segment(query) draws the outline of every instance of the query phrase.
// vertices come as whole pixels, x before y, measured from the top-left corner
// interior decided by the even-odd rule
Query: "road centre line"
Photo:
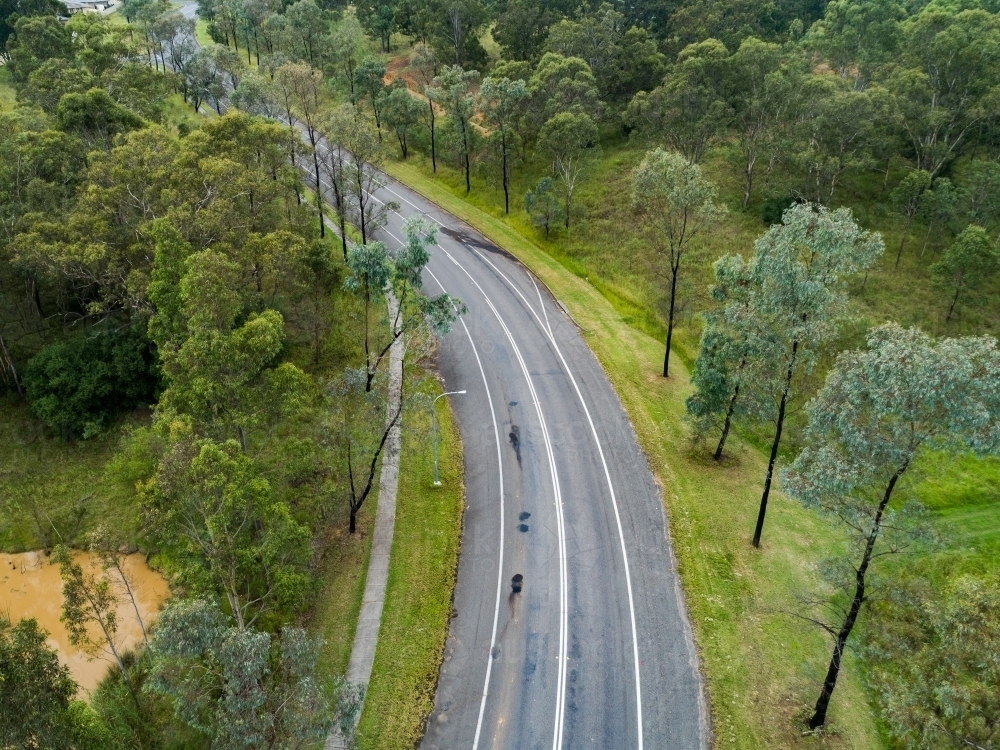
[[[502,452],[498,425],[487,377],[472,336],[463,318],[459,318],[468,338],[482,376],[490,408],[494,431],[497,451],[500,493],[500,525],[499,556],[497,575],[497,590],[490,646],[487,656],[487,667],[473,746],[473,750],[477,749],[481,731],[489,688],[493,659],[492,655],[496,642],[503,583],[503,566],[505,522]],[[446,295],[447,291],[433,272],[427,267],[428,272]]]
[[[568,578],[564,520],[560,487],[552,442],[537,393],[528,368],[509,328],[490,298],[471,274],[442,247],[442,251],[453,260],[479,290],[503,329],[510,343],[524,375],[539,419],[553,483],[559,546],[560,587],[560,631],[557,682],[557,697],[553,744],[553,750],[561,750],[562,746],[565,708],[566,678],[568,639]]]
[[[565,528],[560,487],[552,443],[542,411],[540,402],[528,369],[511,332],[501,315],[481,286],[461,263],[439,244],[437,245],[453,263],[459,267],[478,289],[493,312],[504,331],[512,347],[527,381],[541,426],[543,438],[552,476],[557,520],[557,529],[559,546],[560,590],[560,631],[557,682],[557,697],[553,744],[553,750],[561,750],[563,737],[565,709],[566,675],[568,656],[568,569],[565,535]],[[444,227],[443,223],[425,213],[413,203],[386,186],[382,186],[389,192],[400,198],[422,214],[436,222],[439,226]],[[485,687],[473,750],[477,750],[485,704]],[[515,288],[536,319],[541,322],[533,308]],[[597,444],[610,486],[610,479],[603,453]],[[634,617],[633,613],[633,644],[637,662]],[[596,439],[596,431],[585,404],[584,407]],[[641,711],[640,706],[640,722],[639,747],[642,748]],[[488,673],[492,665],[492,645],[489,657]],[[629,585],[630,607],[632,603],[630,579],[626,575]],[[369,196],[384,205],[386,204],[369,192]],[[565,360],[556,347],[564,366],[568,370]],[[387,228],[383,227],[393,238],[398,240]],[[555,342],[549,330],[550,341]],[[394,211],[401,218],[407,218]],[[619,531],[621,535],[621,527],[619,518]],[[638,686],[638,670],[636,674]],[[617,518],[617,503],[615,507]]]
[[[624,565],[631,621],[636,692],[638,731],[638,750],[643,750],[643,736],[640,667],[638,648],[634,601],[628,558],[618,504],[604,452],[588,407],[575,378],[556,341],[549,328],[550,341],[559,357],[583,408],[599,453],[610,493],[619,535]],[[492,267],[521,298],[528,307],[540,325],[545,328],[541,320],[522,293],[503,272],[478,250],[470,249]]]

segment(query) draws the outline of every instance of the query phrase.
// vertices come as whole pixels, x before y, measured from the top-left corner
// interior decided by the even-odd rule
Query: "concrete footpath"
[[[402,406],[403,360],[405,349],[404,337],[400,334],[391,346],[389,357],[389,376],[386,423],[394,422],[389,432],[383,451],[375,524],[364,593],[346,677],[348,682],[367,691],[376,651],[386,591],[394,529],[401,445],[401,419],[398,413]],[[335,727],[325,742],[325,750],[349,748],[350,744]],[[386,291],[389,320],[398,322],[399,303],[392,291]]]

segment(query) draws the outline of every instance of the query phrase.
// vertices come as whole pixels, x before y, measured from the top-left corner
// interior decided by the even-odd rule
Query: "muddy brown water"
[[[0,612],[15,623],[22,618],[35,618],[49,634],[48,644],[58,652],[61,661],[66,664],[82,691],[89,692],[97,685],[113,662],[103,654],[92,656],[70,644],[66,630],[60,621],[62,602],[62,586],[58,566],[50,564],[50,558],[40,551],[0,555]],[[160,574],[148,567],[142,554],[137,553],[126,557],[124,567],[135,595],[139,610],[147,630],[163,603],[169,596],[169,585]],[[114,580],[119,581],[119,598],[117,644],[126,649],[142,642],[142,632],[131,604],[115,573]],[[100,562],[90,553],[77,552],[74,557],[88,573],[101,575]]]

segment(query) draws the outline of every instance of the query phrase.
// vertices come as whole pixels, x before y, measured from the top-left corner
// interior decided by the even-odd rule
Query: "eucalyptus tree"
[[[788,115],[794,100],[793,93],[797,80],[780,45],[766,42],[750,37],[743,41],[738,50],[729,57],[730,70],[726,78],[726,98],[732,114],[732,124],[735,129],[743,159],[744,187],[742,204],[745,209],[750,201],[758,159],[773,147],[779,129]]]
[[[348,99],[351,104],[357,104],[357,93],[355,89],[355,72],[360,62],[367,52],[368,44],[364,31],[355,15],[348,14],[340,21],[332,35],[331,46],[333,52],[330,64],[335,76],[339,78],[349,93]]]
[[[974,159],[965,164],[957,179],[960,198],[959,208],[963,220],[996,232],[1000,223],[1000,163],[990,160]],[[1000,242],[1000,235],[996,238]]]
[[[552,177],[546,176],[541,178],[533,189],[526,192],[525,197],[525,209],[534,225],[544,229],[545,238],[548,239],[550,232],[556,223],[561,220],[562,204],[555,192]]]
[[[386,359],[394,342],[420,326],[428,326],[434,334],[444,335],[464,308],[461,302],[444,294],[434,297],[419,294],[422,288],[422,272],[430,258],[428,248],[436,242],[436,228],[429,221],[410,217],[404,223],[405,244],[392,254],[384,243],[376,241],[363,245],[352,245],[349,251],[347,264],[351,274],[345,282],[345,288],[356,294],[364,304],[363,348],[365,353],[365,392],[371,391],[381,364]],[[376,343],[372,317],[374,308],[381,308],[390,289],[394,297],[395,315],[388,321],[390,334],[384,342]]]
[[[497,79],[488,77],[483,80],[476,102],[477,106],[491,130],[490,140],[495,144],[500,159],[502,188],[504,195],[504,206],[505,214],[509,214],[510,201],[509,194],[512,156],[511,151],[516,148],[517,134],[516,126],[521,114],[522,104],[530,96],[524,80]]]
[[[940,227],[953,228],[957,222],[961,197],[960,192],[949,178],[940,177],[933,180],[933,186],[926,189],[920,197],[919,212],[926,221],[927,226],[920,255],[924,255],[934,230]]]
[[[187,420],[195,434],[224,439],[235,436],[246,450],[254,428],[269,429],[281,418],[297,413],[307,401],[312,381],[295,365],[278,360],[284,344],[284,320],[274,308],[245,314],[250,301],[241,294],[245,283],[244,268],[215,249],[192,253],[175,231],[161,225],[155,229],[158,250],[152,270],[149,297],[155,309],[148,328],[156,343],[167,385],[160,398],[158,409],[163,415],[177,415]]]
[[[356,106],[366,99],[371,109],[379,138],[381,141],[382,113],[384,100],[386,67],[384,62],[371,57],[366,57],[354,72],[354,91],[357,99]]]
[[[826,513],[848,532],[852,560],[845,584],[849,600],[840,623],[825,627],[835,641],[825,680],[808,725],[811,730],[825,725],[829,706],[841,670],[844,650],[871,593],[872,566],[886,555],[903,551],[919,539],[919,515],[909,512],[911,489],[907,484],[929,451],[991,453],[1000,445],[1000,396],[995,385],[1000,379],[1000,352],[993,337],[933,340],[918,329],[886,324],[869,332],[867,349],[841,353],[818,394],[807,404],[806,446],[782,477],[787,492],[805,505]]]
[[[294,626],[284,626],[277,636],[261,630],[234,627],[229,619],[207,598],[173,600],[160,615],[154,641],[155,665],[148,684],[150,690],[168,698],[178,719],[207,737],[213,746],[235,748],[292,748],[322,744],[337,718],[332,696],[324,688],[316,673],[323,641]]]
[[[413,96],[405,85],[391,87],[382,104],[382,118],[389,129],[395,134],[401,150],[401,156],[405,160],[408,155],[411,137],[416,130],[426,110],[423,104]]]
[[[65,626],[70,644],[93,657],[103,653],[114,661],[134,703],[138,708],[138,697],[124,661],[118,618],[119,599],[114,585],[106,573],[99,576],[83,569],[83,565],[73,558],[72,552],[63,544],[58,544],[53,551],[52,562],[59,565],[62,582],[62,608],[60,620]],[[95,637],[94,631],[100,634]]]
[[[284,14],[288,32],[292,39],[299,57],[308,62],[312,66],[322,68],[323,63],[322,54],[323,38],[329,25],[329,15],[312,0],[298,0],[286,8]]]
[[[329,94],[321,73],[309,65],[289,62],[283,65],[276,71],[275,77],[276,85],[284,92],[286,99],[290,104],[289,117],[293,114],[305,129],[311,150],[316,206],[318,212],[320,237],[325,237],[324,207],[324,191],[320,174],[320,159],[319,152],[321,137],[320,127],[329,107]]]
[[[599,151],[597,128],[592,119],[584,113],[563,112],[547,120],[538,135],[538,150],[550,159],[552,170],[562,184],[564,210],[563,214],[564,226],[568,230],[570,226],[572,203],[576,190],[585,175],[590,162],[595,159]]]
[[[81,740],[81,728],[77,725],[82,716],[72,710],[71,705],[78,688],[66,665],[60,662],[58,653],[48,645],[48,634],[35,619],[22,619],[13,625],[5,615],[0,615],[0,674],[5,675],[0,685],[0,704],[6,707],[0,714],[0,742],[4,747],[19,748],[69,748]]]
[[[349,103],[335,108],[330,112],[324,124],[324,131],[331,140],[327,140],[321,151],[322,159],[321,163],[333,194],[334,201],[333,205],[337,218],[343,258],[346,263],[348,251],[347,223],[350,208],[349,204],[350,190],[348,168],[351,162],[351,156],[340,140],[356,123],[356,111]]]
[[[366,244],[376,228],[385,224],[389,212],[399,208],[395,201],[382,202],[374,198],[373,194],[386,184],[384,175],[380,168],[385,158],[384,149],[376,131],[364,118],[358,118],[352,105],[344,105],[340,110],[340,116],[327,120],[331,129],[328,133],[329,138],[347,151],[347,157],[340,162],[345,176],[343,183],[353,205],[352,216],[362,235],[362,244]],[[348,113],[352,114],[351,118],[344,117]]]
[[[541,126],[550,118],[562,112],[585,113],[596,121],[603,116],[604,111],[595,77],[586,61],[577,57],[568,57],[552,52],[546,52],[527,78],[527,85],[531,100],[527,117],[531,134],[536,135]],[[506,76],[514,79],[513,71]]]
[[[475,70],[465,70],[459,65],[444,67],[426,90],[426,94],[432,103],[436,103],[443,107],[451,119],[456,131],[460,159],[463,164],[467,195],[471,190],[471,157],[473,142],[471,119],[476,114],[475,98],[471,90],[479,77],[479,72]]]
[[[710,430],[719,430],[720,435],[713,456],[716,461],[721,461],[734,421],[759,419],[766,412],[767,400],[760,385],[773,373],[768,364],[774,353],[770,348],[776,343],[750,306],[751,280],[747,263],[740,255],[729,255],[717,260],[713,266],[715,282],[711,288],[711,296],[721,306],[705,314],[705,324],[691,378],[695,391],[685,400],[686,410],[699,439]]]
[[[939,289],[949,294],[951,299],[944,323],[950,322],[958,301],[963,292],[967,294],[980,289],[992,279],[1000,268],[1000,251],[983,228],[975,225],[968,225],[944,253],[940,261],[934,264],[930,268],[934,285]]]
[[[185,433],[182,423],[172,425],[156,472],[141,488],[140,499],[150,535],[162,547],[170,550],[178,579],[188,592],[225,601],[239,631],[243,632],[272,615],[292,612],[301,604],[311,582],[308,566],[312,555],[310,530],[295,520],[287,504],[276,499],[272,487],[252,457],[235,441],[217,442],[210,439],[197,439]],[[165,431],[165,425],[156,425],[153,430]],[[158,630],[154,631],[154,651]]]
[[[411,54],[408,69],[416,82],[420,93],[426,96],[427,104],[427,122],[430,138],[432,165],[432,171],[436,173],[436,120],[434,100],[427,92],[433,86],[440,64],[433,49],[424,43],[418,43]]]
[[[907,239],[912,221],[917,214],[921,206],[921,199],[924,192],[931,187],[932,179],[931,175],[926,171],[918,169],[910,172],[904,177],[890,195],[894,209],[906,218],[895,260],[895,267],[898,268],[903,248]]]
[[[861,91],[851,88],[847,81],[830,76],[811,75],[805,78],[798,92],[794,133],[795,147],[792,160],[799,165],[804,178],[802,196],[830,207],[837,189],[846,175],[863,172],[874,167],[873,147],[880,137],[880,121],[886,120],[887,96],[884,89],[874,86]]]
[[[814,23],[803,40],[805,49],[815,50],[836,74],[849,81],[854,89],[863,90],[883,67],[897,59],[903,40],[900,24],[908,14],[904,5],[896,0],[834,0],[826,5],[823,17]]]
[[[906,595],[872,603],[874,626],[867,628],[865,655],[874,663],[871,670],[889,728],[907,750],[946,750],[995,746],[1000,736],[1000,699],[995,688],[1000,676],[1000,580],[995,573],[982,576],[966,574],[952,578],[944,587],[930,586],[930,582],[916,581],[905,589]]]
[[[704,178],[698,165],[689,163],[681,154],[657,149],[647,153],[632,175],[632,208],[640,218],[642,233],[651,252],[653,271],[666,280],[669,289],[666,344],[663,365],[663,377],[668,377],[670,352],[675,316],[679,280],[683,263],[691,251],[695,240],[719,221],[725,209],[715,204],[716,189],[710,182]]]
[[[993,117],[993,102],[998,93],[996,71],[1000,65],[1000,16],[979,9],[956,12],[946,11],[933,4],[903,21],[900,64],[890,69],[886,87],[893,92],[901,126],[916,157],[917,167],[935,176],[947,165],[969,149],[979,129]]]
[[[748,314],[756,319],[753,325],[766,333],[769,354],[768,361],[753,386],[758,392],[757,398],[770,401],[767,417],[775,426],[753,540],[754,547],[759,546],[789,402],[794,396],[799,376],[810,368],[821,346],[836,333],[836,321],[845,313],[847,302],[846,277],[869,268],[885,250],[880,234],[860,230],[848,208],[831,211],[824,207],[808,204],[796,204],[785,211],[782,224],[774,225],[755,242],[754,253],[747,265],[747,301],[738,300],[735,304],[748,306]]]
[[[700,162],[707,147],[725,126],[730,114],[724,94],[729,64],[729,52],[723,44],[714,38],[687,47],[679,53],[676,63],[670,67],[661,85],[651,91],[639,91],[631,101],[623,115],[626,124],[648,134],[653,139],[662,139],[671,149],[680,152],[692,165]]]

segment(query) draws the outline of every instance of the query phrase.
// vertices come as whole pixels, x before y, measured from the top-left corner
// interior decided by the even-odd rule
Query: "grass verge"
[[[684,400],[690,389],[687,371],[679,361],[670,380],[656,376],[662,361],[662,343],[637,329],[599,291],[498,218],[478,210],[410,164],[391,163],[389,173],[464,220],[526,263],[570,310],[623,402],[663,491],[681,575],[702,660],[711,705],[716,748],[798,747],[879,748],[884,746],[856,664],[849,657],[833,703],[828,734],[823,739],[803,735],[800,719],[817,696],[831,647],[822,634],[789,614],[799,610],[798,597],[822,590],[816,568],[825,555],[836,554],[843,541],[823,519],[781,495],[772,496],[762,550],[756,551],[749,545],[765,464],[759,451],[734,443],[734,457],[720,467],[693,450],[684,423]]]
[[[414,747],[422,735],[424,723],[432,708],[435,688],[451,614],[461,530],[464,490],[462,448],[448,404],[443,398],[437,404],[441,487],[433,486],[433,468],[429,440],[430,419],[426,409],[409,413],[404,431],[396,521],[387,590],[375,661],[357,737],[360,750],[395,750]],[[429,378],[422,387],[433,397],[442,393],[437,382]]]

